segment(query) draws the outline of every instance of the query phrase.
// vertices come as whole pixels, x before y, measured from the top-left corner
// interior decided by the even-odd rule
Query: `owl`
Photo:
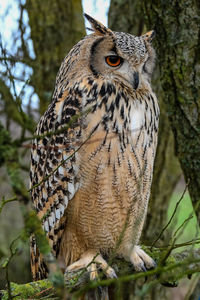
[[[33,141],[31,160],[31,195],[33,204],[48,239],[53,254],[62,265],[64,272],[75,271],[86,267],[92,280],[97,277],[99,267],[109,279],[117,276],[114,270],[107,262],[110,254],[115,254],[131,262],[135,271],[142,271],[155,266],[155,262],[138,245],[147,212],[157,141],[159,113],[158,101],[152,90],[150,80],[154,65],[155,53],[151,45],[154,34],[153,30],[139,37],[121,32],[114,32],[90,16],[85,14],[92,27],[92,33],[80,40],[71,50],[62,63],[56,79],[55,89],[52,101],[45,113],[41,118],[36,130],[37,139]],[[38,248],[36,239],[32,235],[31,246],[31,256],[32,270],[34,281],[47,277],[48,268]]]

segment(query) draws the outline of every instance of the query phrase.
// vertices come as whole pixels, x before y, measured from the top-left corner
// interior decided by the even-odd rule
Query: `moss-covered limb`
[[[36,57],[33,67],[34,72],[31,81],[34,87],[35,91],[38,95],[40,100],[40,113],[43,114],[51,100],[52,90],[54,86],[57,73],[61,63],[68,52],[76,42],[80,40],[85,34],[84,22],[82,12],[81,0],[56,0],[58,1],[51,0],[47,1],[33,0],[26,0],[26,8],[28,13],[31,32],[31,37],[33,44]]]
[[[7,171],[10,178],[11,185],[15,194],[15,195],[19,196],[19,199],[23,200],[23,202],[27,203],[29,198],[29,197],[21,172],[21,167],[19,163],[19,153],[18,149],[13,142],[9,132],[5,129],[1,123],[0,124],[0,165],[1,167],[4,163],[6,165]]]
[[[18,124],[23,128],[26,129],[32,133],[33,133],[35,125],[34,121],[26,115],[23,111],[19,109],[19,106],[10,91],[10,89],[0,77],[0,94],[3,101],[3,109],[8,119],[12,120]]]
[[[18,198],[18,200],[19,200],[26,204],[29,202],[29,194],[28,194],[26,186],[25,186],[23,178],[17,155],[17,150],[14,154],[15,156],[11,159],[9,159],[6,163],[7,171],[10,178],[10,180],[11,186],[15,194]]]
[[[167,286],[175,286],[179,279],[200,271],[200,250],[190,251],[185,251],[181,253],[173,255],[170,255],[163,265],[159,264],[165,254],[165,251],[153,248],[152,252],[149,247],[143,247],[146,252],[151,255],[157,263],[157,268],[146,272],[134,273],[131,264],[119,258],[114,259],[112,266],[118,275],[118,279],[110,279],[106,280],[102,279],[96,282],[89,282],[88,273],[86,272],[80,276],[80,272],[67,274],[66,285],[67,291],[74,295],[78,295],[91,289],[95,288],[100,285],[103,286],[109,286],[112,284],[126,283],[138,280],[142,278],[149,278],[146,284],[156,281]],[[53,298],[57,296],[51,280],[41,280],[36,282],[32,282],[27,284],[19,284],[11,283],[12,296],[18,295],[14,299],[25,299],[29,298],[40,299],[48,295]],[[6,291],[1,291],[2,297],[3,300],[9,299]],[[77,280],[78,276],[80,280]]]
[[[19,200],[23,202],[21,203],[27,204],[29,201],[29,195],[26,187],[24,181],[21,170],[21,167],[19,163],[19,154],[18,149],[13,147],[12,150],[12,156],[9,156],[5,162],[8,174],[10,178],[10,183],[13,190],[18,199]]]
[[[13,154],[13,150],[11,138],[10,133],[0,122],[0,166],[2,166],[8,158],[12,156]]]
[[[74,296],[79,296],[84,293],[91,289],[97,288],[98,286],[105,287],[107,286],[110,287],[114,284],[115,287],[120,286],[122,298],[120,299],[126,299],[137,289],[137,285],[132,285],[142,280],[142,286],[145,295],[148,289],[159,283],[163,285],[168,287],[172,287],[177,286],[179,279],[186,277],[191,274],[199,272],[200,268],[200,251],[195,251],[191,253],[190,251],[186,251],[176,257],[176,255],[170,255],[163,265],[159,265],[167,249],[164,252],[154,248],[152,252],[148,247],[143,247],[145,251],[151,255],[157,263],[157,268],[146,272],[134,273],[131,264],[119,258],[114,260],[112,266],[116,271],[117,275],[119,276],[118,279],[104,279],[97,282],[92,282],[88,283],[88,278],[86,277],[86,282],[81,281],[79,286],[75,279],[76,289],[73,294],[73,290],[71,291]],[[74,285],[73,279],[71,284]],[[68,283],[68,289],[70,286]],[[147,277],[149,279],[146,281]],[[115,297],[111,299],[116,299]],[[141,284],[140,287],[141,290]]]
[[[200,218],[200,212],[198,203],[200,199],[200,141],[199,137],[200,133],[200,30],[199,26],[200,18],[200,9],[199,2],[194,0],[171,1],[170,4],[166,1],[147,1],[143,1],[149,27],[155,28],[157,35],[157,39],[155,39],[155,46],[157,51],[158,63],[160,68],[161,80],[161,84],[165,95],[164,99],[174,134],[176,151],[187,182],[189,181],[189,191],[199,220]]]
[[[40,299],[47,295],[54,297],[55,295],[55,291],[52,285],[52,284],[53,283],[48,280],[41,280],[41,281],[26,283],[28,284],[23,284],[19,285],[15,283],[11,283],[12,298],[13,296],[14,298],[15,299]],[[8,299],[8,295],[6,291],[0,291],[0,296],[2,300],[6,300]]]
[[[154,237],[159,234],[160,229],[165,225],[167,216],[167,209],[172,193],[177,182],[180,177],[181,171],[178,160],[174,153],[174,140],[173,135],[168,118],[164,101],[165,96],[160,85],[160,76],[158,68],[154,72],[154,76],[152,84],[158,98],[161,112],[159,127],[159,134],[157,151],[155,163],[153,180],[151,192],[151,199],[142,239],[144,243],[151,244]],[[128,32],[138,36],[148,30],[152,29],[144,23],[144,10],[141,1],[112,0],[109,12],[109,26],[114,30]]]

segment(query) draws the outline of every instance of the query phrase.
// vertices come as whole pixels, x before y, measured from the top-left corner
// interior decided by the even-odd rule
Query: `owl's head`
[[[136,90],[144,87],[149,84],[154,64],[155,53],[151,45],[151,42],[155,34],[153,30],[139,37],[129,34],[121,32],[114,32],[90,16],[85,13],[85,16],[92,26],[92,33],[80,41],[70,52],[65,61],[68,65],[68,70],[72,75],[70,79],[78,80],[77,77],[88,75],[100,79],[122,83],[129,88]]]

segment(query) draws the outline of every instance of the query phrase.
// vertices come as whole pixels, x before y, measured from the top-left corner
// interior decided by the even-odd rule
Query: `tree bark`
[[[166,113],[166,107],[164,101],[165,96],[161,88],[159,79],[160,77],[158,68],[154,71],[153,87],[159,100],[161,113],[160,117],[158,145],[155,163],[153,180],[151,192],[151,196],[149,208],[145,227],[143,231],[143,242],[148,244],[152,242],[159,233],[162,227],[166,224],[167,216],[167,210],[172,193],[176,184],[180,177],[181,173],[178,161],[174,153],[174,141],[167,114]],[[142,6],[142,1],[111,0],[111,4],[109,12],[109,27],[114,30],[127,32],[136,35],[140,35],[151,29],[151,27],[147,29],[144,22],[144,12]]]
[[[170,1],[170,6],[168,1],[149,1],[145,0],[144,5],[147,18],[146,21],[151,27],[155,28],[158,37],[155,42],[156,46],[161,77],[161,84],[165,94],[164,100],[175,138],[175,148],[187,183],[189,180],[189,192],[199,221],[200,219],[200,212],[199,208],[200,196],[200,106],[200,32],[199,24],[200,20],[200,5],[198,1],[192,0]]]
[[[33,86],[40,100],[40,109],[39,107],[40,115],[44,113],[47,107],[50,102],[53,89],[55,82],[55,78],[62,61],[68,52],[73,46],[78,41],[85,35],[84,21],[83,19],[81,1],[79,0],[56,0],[58,1],[50,0],[46,1],[34,0],[26,0],[26,8],[28,13],[31,32],[31,37],[33,44],[35,55],[35,62],[33,65],[33,74],[31,80]]]
[[[200,212],[199,208],[200,198],[200,108],[200,29],[199,25],[200,21],[200,2],[192,0],[171,1],[169,6],[168,1],[150,1],[144,0],[144,6],[147,17],[147,23],[155,28],[158,37],[156,41],[158,58],[158,62],[161,72],[161,84],[166,96],[164,100],[166,104],[168,114],[175,138],[175,147],[185,178],[186,182],[189,182],[189,191],[198,221],[200,221]],[[196,288],[189,299],[196,299],[199,289],[199,284],[198,282]]]

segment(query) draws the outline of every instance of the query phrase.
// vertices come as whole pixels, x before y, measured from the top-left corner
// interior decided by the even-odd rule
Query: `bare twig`
[[[178,232],[186,226],[193,216],[190,215],[187,219],[185,219],[182,223],[177,229],[174,233],[170,241],[171,243],[167,249],[164,253],[164,254],[161,260],[160,259],[160,264],[163,265],[171,253],[175,248],[175,246],[174,246],[176,241],[178,237],[176,236]]]
[[[19,240],[20,237],[18,235],[18,237],[14,239],[10,245],[10,255],[6,262],[5,266],[6,278],[7,285],[8,297],[9,300],[15,298],[12,295],[11,291],[11,287],[9,277],[9,273],[8,268],[11,261],[11,260],[16,253],[17,252],[17,248],[13,249],[14,245],[17,240]]]
[[[152,242],[151,248],[153,248],[164,232],[168,227],[171,223],[175,215],[179,205],[184,197],[185,194],[189,184],[189,181],[188,181],[182,194],[181,197],[176,204],[176,205],[172,214],[169,220],[166,225],[165,225],[156,239],[153,243]]]
[[[3,208],[6,204],[10,202],[17,201],[18,200],[16,196],[13,197],[9,199],[6,199],[5,201],[4,197],[2,198],[0,206],[0,215],[1,213]]]
[[[183,222],[177,229],[174,233],[172,237],[175,237],[176,239],[179,237],[176,237],[177,233],[187,225],[189,221],[193,218],[193,215],[190,215],[190,216],[183,221]]]
[[[187,246],[199,244],[200,242],[200,238],[195,238],[197,239],[192,239],[192,240],[182,243],[174,244],[174,249]],[[160,249],[164,249],[169,247],[169,245],[165,246],[167,245],[160,247],[158,248]]]

